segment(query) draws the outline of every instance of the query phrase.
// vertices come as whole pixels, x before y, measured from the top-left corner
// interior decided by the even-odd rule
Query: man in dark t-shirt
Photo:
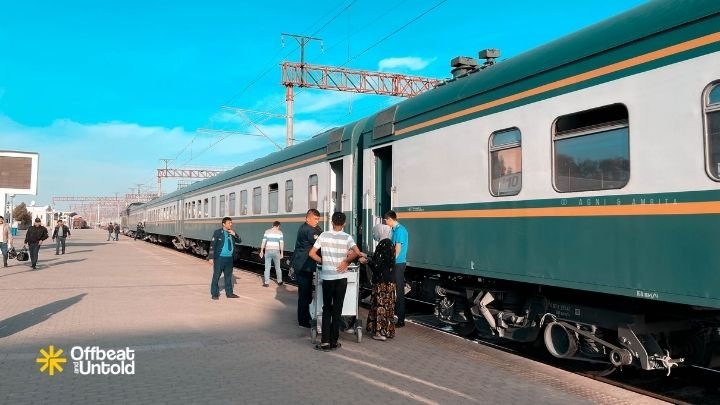
[[[298,320],[299,326],[309,328],[311,319],[309,308],[312,298],[312,289],[313,273],[316,267],[316,263],[309,257],[309,252],[322,230],[318,225],[320,218],[320,212],[316,209],[309,209],[306,214],[306,222],[300,228],[297,235],[295,248],[293,254],[290,266],[294,270],[298,287]]]

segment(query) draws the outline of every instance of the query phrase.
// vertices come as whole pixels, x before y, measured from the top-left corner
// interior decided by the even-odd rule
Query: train
[[[410,234],[406,280],[411,289],[407,297],[434,304],[436,318],[462,334],[544,345],[553,356],[613,370],[624,367],[668,371],[677,366],[717,367],[720,363],[720,256],[713,236],[720,228],[720,10],[720,1],[700,0],[689,2],[653,1],[519,55],[497,62],[495,50],[481,52],[484,64],[469,58],[455,58],[452,78],[418,96],[187,187],[125,210],[127,224],[144,223],[145,239],[201,255],[208,254],[209,239],[223,217],[230,216],[242,238],[241,258],[254,261],[264,230],[280,220],[289,251],[308,208],[319,209],[326,230],[333,212],[342,211],[348,216],[346,228],[364,252],[374,250],[370,230],[387,210],[394,210]]]

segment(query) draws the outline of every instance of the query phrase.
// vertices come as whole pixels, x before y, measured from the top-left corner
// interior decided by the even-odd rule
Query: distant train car
[[[309,206],[321,210],[326,228],[332,211],[345,211],[349,216],[347,229],[365,250],[373,248],[368,230],[391,208],[410,232],[407,279],[412,297],[436,304],[436,316],[462,333],[472,332],[523,342],[541,341],[557,357],[616,367],[631,366],[649,370],[688,364],[712,366],[720,362],[720,262],[713,236],[720,227],[720,16],[720,2],[697,1],[678,4],[674,2],[652,2],[511,59],[469,70],[435,89],[366,118],[129,210],[144,221],[151,240],[206,255],[209,237],[225,215],[239,225],[243,254],[250,257],[272,220],[282,221],[287,247],[293,247],[295,234]]]

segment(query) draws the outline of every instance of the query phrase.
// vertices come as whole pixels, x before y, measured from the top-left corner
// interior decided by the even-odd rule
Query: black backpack
[[[386,238],[379,242],[375,250],[370,264],[373,275],[373,282],[389,282],[393,280],[393,267],[395,263],[395,257],[394,246],[390,239]]]

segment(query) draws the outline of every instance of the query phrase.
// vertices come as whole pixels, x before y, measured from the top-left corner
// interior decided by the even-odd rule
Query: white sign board
[[[37,187],[39,160],[39,155],[35,153],[8,151],[0,151],[0,193],[9,194],[26,194],[37,195]]]

